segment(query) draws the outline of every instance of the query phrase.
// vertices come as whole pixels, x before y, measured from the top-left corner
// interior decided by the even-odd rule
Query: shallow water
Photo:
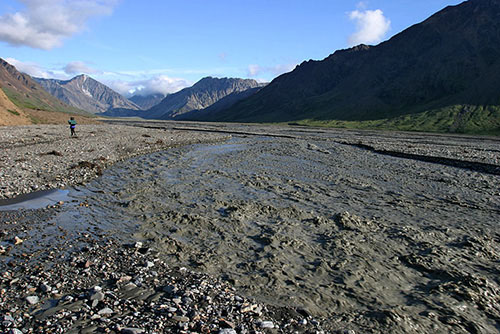
[[[314,315],[334,317],[363,315],[377,319],[393,314],[406,317],[410,324],[398,323],[403,332],[412,332],[411,323],[417,322],[421,328],[431,328],[435,321],[421,316],[422,312],[453,313],[455,304],[465,302],[446,289],[451,284],[465,280],[472,276],[487,279],[498,290],[498,271],[490,270],[499,259],[499,242],[500,203],[497,176],[429,163],[381,155],[354,147],[342,145],[324,138],[316,140],[254,137],[235,138],[224,144],[188,146],[137,158],[116,165],[105,172],[103,176],[73,194],[74,199],[87,205],[62,212],[57,219],[77,222],[123,235],[134,234],[137,238],[147,240],[174,266],[188,266],[227,279],[242,292],[263,301],[302,308]],[[489,331],[499,324],[500,310],[479,311],[474,301],[466,301],[472,305],[459,316]],[[478,280],[469,287],[472,293],[483,289]],[[500,289],[492,294],[500,298]]]
[[[24,210],[38,209],[42,208],[62,202],[66,201],[70,199],[69,195],[69,190],[55,189],[51,190],[45,190],[18,196],[18,197],[11,199],[6,199],[0,200],[0,211],[12,211],[21,209]]]

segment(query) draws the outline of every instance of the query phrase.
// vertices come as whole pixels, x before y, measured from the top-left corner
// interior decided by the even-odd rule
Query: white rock
[[[105,307],[107,308],[104,308],[99,311],[98,312],[99,315],[109,315],[113,314],[113,310],[109,308]]]
[[[25,298],[27,299],[26,300],[29,304],[34,305],[39,303],[39,297],[37,296],[29,296]]]
[[[262,328],[273,329],[275,326],[273,322],[271,321],[261,321],[259,324],[260,328]]]
[[[237,334],[237,333],[234,329],[230,329],[227,328],[219,330],[218,334]]]

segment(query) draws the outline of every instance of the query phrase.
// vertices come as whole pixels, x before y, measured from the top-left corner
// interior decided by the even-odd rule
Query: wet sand
[[[499,286],[500,236],[500,195],[498,139],[418,134],[387,133],[271,127],[159,123],[153,126],[193,132],[215,131],[229,133],[234,137],[225,143],[185,146],[134,158],[114,165],[89,184],[69,191],[76,202],[85,203],[75,216],[73,208],[62,206],[54,223],[70,225],[68,221],[77,221],[79,226],[93,226],[125,239],[140,240],[152,246],[159,258],[173,268],[184,266],[225,280],[246,296],[269,305],[290,307],[317,320],[329,332],[415,333],[430,332],[465,333],[497,333],[500,328],[500,290]]]

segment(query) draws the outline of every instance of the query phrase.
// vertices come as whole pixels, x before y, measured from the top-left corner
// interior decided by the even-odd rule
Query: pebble
[[[24,333],[20,330],[15,328],[13,329],[12,329],[7,333],[10,334],[22,334]]]
[[[263,321],[259,322],[259,327],[265,329],[273,329],[275,326],[273,322],[271,321]]]
[[[113,310],[107,307],[105,308],[104,308],[99,311],[98,312],[99,315],[108,315],[113,314]]]
[[[175,321],[180,322],[189,322],[190,319],[188,317],[182,316],[174,316],[171,318]]]
[[[29,304],[34,305],[38,304],[39,302],[39,297],[37,296],[29,296],[25,298],[27,299],[26,300]]]
[[[142,329],[134,328],[125,328],[121,330],[121,334],[142,334],[146,332]]]
[[[42,283],[40,286],[40,290],[45,293],[47,293],[51,291],[52,289],[52,287],[51,287],[45,283]]]
[[[225,329],[220,329],[218,333],[221,334],[237,334],[237,332],[233,329],[227,328],[223,328]]]
[[[90,297],[90,300],[102,301],[105,297],[104,293],[103,293],[100,291],[99,291],[95,293]]]

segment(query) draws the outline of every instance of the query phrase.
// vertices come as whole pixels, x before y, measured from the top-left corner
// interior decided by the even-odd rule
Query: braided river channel
[[[60,214],[58,219],[79,222],[151,244],[172,266],[193,268],[228,281],[241,293],[267,303],[290,306],[330,322],[350,319],[367,328],[389,325],[405,333],[436,331],[492,333],[500,329],[500,178],[498,174],[376,152],[359,145],[348,145],[326,134],[302,134],[298,131],[293,137],[236,135],[223,143],[186,146],[135,158],[115,165],[90,184],[72,189],[69,196],[88,205]],[[445,149],[450,147],[458,152],[471,145],[470,140],[454,138],[433,138]],[[429,143],[423,137],[405,145],[422,148],[419,155],[424,155]]]

